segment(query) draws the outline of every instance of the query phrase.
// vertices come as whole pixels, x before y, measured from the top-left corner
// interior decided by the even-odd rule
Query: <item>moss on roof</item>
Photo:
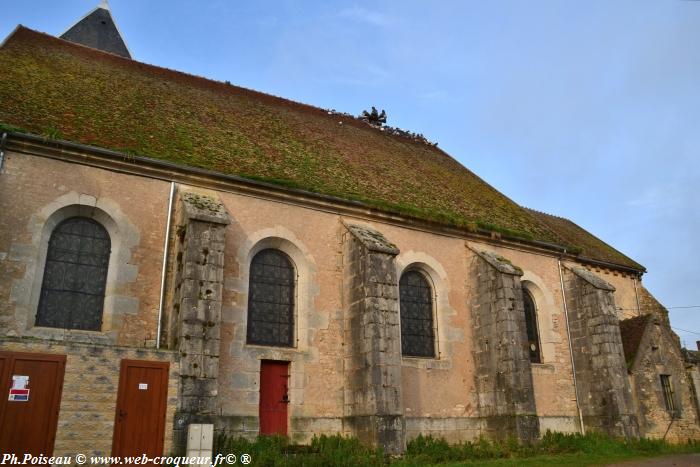
[[[565,246],[574,253],[589,258],[629,267],[638,270],[643,271],[644,267],[620,252],[568,219],[525,208],[528,212],[544,226],[555,232],[559,238],[558,244]]]
[[[510,236],[560,244],[563,237],[475,175],[440,149],[411,138],[387,134],[355,118],[223,83],[129,60],[19,27],[0,50],[4,70],[0,74],[0,123],[29,132],[216,171],[358,201],[393,212],[460,227],[478,226]],[[638,264],[583,231],[576,240],[595,247],[587,249],[588,256],[636,268]]]

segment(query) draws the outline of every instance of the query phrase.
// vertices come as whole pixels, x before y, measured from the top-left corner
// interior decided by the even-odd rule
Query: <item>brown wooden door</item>
[[[276,434],[287,435],[287,408],[289,401],[288,390],[289,366],[289,362],[264,360],[261,363],[259,415],[261,435],[271,435]]]
[[[131,360],[122,360],[121,364],[112,453],[113,456],[140,456],[144,454],[150,457],[161,456],[163,452],[169,364],[165,362],[155,362]]]
[[[66,356],[62,355],[52,355],[6,352],[0,352],[0,439],[0,453],[26,454],[51,456],[53,452],[65,369]],[[25,376],[27,383],[25,387],[29,390],[25,397],[17,397],[9,401],[14,379]],[[12,391],[15,394],[23,391]]]

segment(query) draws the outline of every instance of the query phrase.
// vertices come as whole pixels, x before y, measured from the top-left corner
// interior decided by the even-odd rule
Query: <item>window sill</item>
[[[297,347],[287,347],[267,346],[255,344],[244,344],[243,348],[249,355],[258,360],[298,361],[306,356],[310,353]]]
[[[554,374],[557,370],[553,364],[541,363],[531,363],[531,367],[534,374]]]
[[[452,367],[451,362],[444,359],[440,359],[439,357],[418,357],[402,356],[402,367],[408,367],[422,369],[448,369]]]
[[[23,337],[31,337],[41,339],[70,342],[93,344],[112,345],[116,343],[115,336],[107,332],[99,331],[93,331],[44,327],[35,326],[27,330],[23,333]]]

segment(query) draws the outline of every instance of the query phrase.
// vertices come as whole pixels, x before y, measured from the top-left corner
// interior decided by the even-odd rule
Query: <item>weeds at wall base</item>
[[[552,457],[576,454],[584,456],[589,455],[599,459],[604,455],[612,459],[647,457],[694,452],[700,452],[700,442],[690,440],[684,444],[673,445],[661,440],[641,439],[628,441],[611,438],[605,435],[593,432],[585,435],[548,432],[537,443],[529,445],[519,443],[515,438],[500,442],[482,438],[457,444],[449,444],[444,439],[421,435],[407,443],[406,453],[400,457],[385,456],[381,450],[375,450],[365,447],[357,439],[338,435],[314,437],[310,444],[302,446],[289,444],[287,438],[277,436],[256,438],[255,442],[219,434],[215,441],[215,452],[222,454],[250,453],[254,466],[286,467],[355,466],[388,466],[401,467],[502,459],[526,459],[541,456],[548,458],[546,464],[552,465]]]

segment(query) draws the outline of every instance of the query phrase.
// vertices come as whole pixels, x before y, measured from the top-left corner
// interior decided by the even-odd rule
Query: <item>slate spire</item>
[[[61,38],[76,43],[100,50],[112,53],[130,59],[131,55],[120,33],[112,16],[107,0],[101,0],[99,6],[91,11],[59,37]]]

